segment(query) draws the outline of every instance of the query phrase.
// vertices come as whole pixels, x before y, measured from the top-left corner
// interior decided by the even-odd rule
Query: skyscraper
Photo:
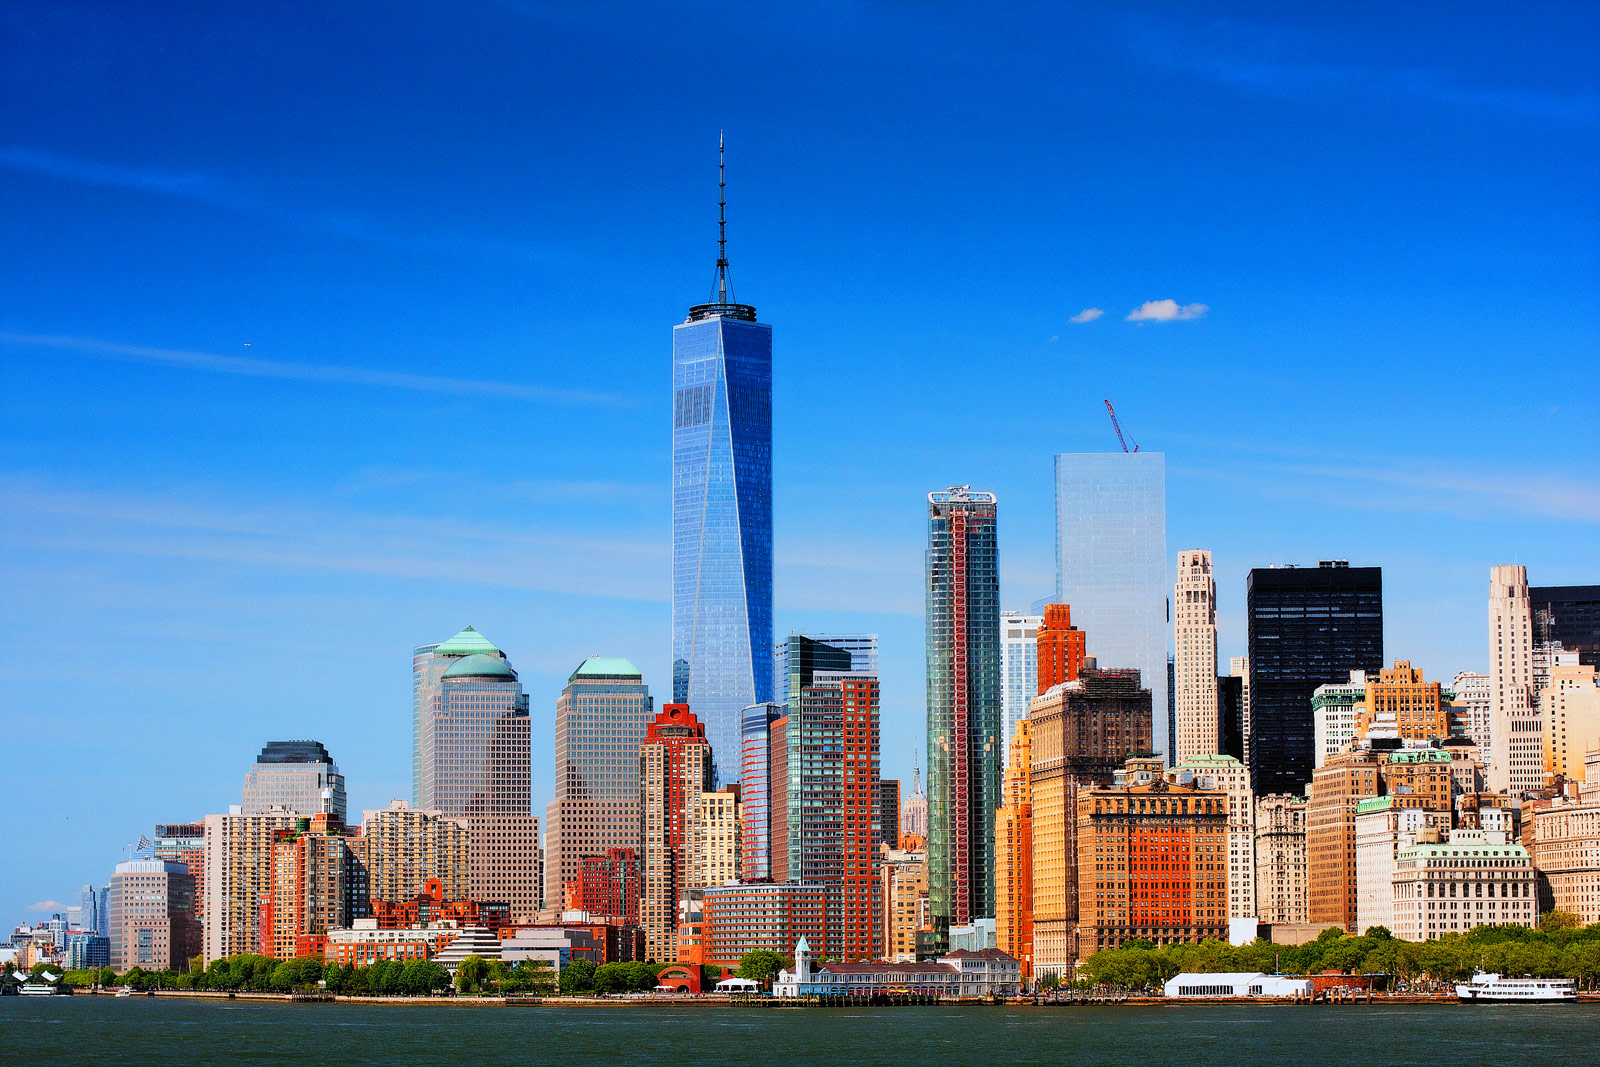
[[[1076,680],[1086,658],[1086,634],[1072,624],[1070,604],[1047,604],[1044,609],[1037,632],[1036,651],[1037,670],[1035,691],[1029,698],[1030,707],[1033,698],[1064,682]]]
[[[901,829],[903,835],[912,835],[922,839],[925,845],[928,834],[928,800],[920,775],[920,767],[914,755],[914,771],[911,790],[904,802],[901,815]]]
[[[482,654],[505,658],[504,653],[469,625],[444,643],[419,645],[413,651],[413,784],[412,807],[419,809],[432,807],[430,796],[424,796],[424,768],[431,759],[437,695],[439,680],[445,670],[459,659],[469,655]]]
[[[1026,716],[1032,699],[1038,694],[1038,633],[1044,616],[1006,610],[1001,615],[1002,751],[1009,751],[1011,739],[1015,736],[1017,722]]]
[[[421,794],[427,808],[446,816],[467,818],[469,833],[469,894],[472,899],[508,903],[515,921],[528,921],[538,910],[542,894],[542,868],[536,819],[531,812],[530,741],[528,701],[515,670],[498,649],[460,654],[460,644],[478,644],[482,635],[467,631],[433,650],[424,665]]]
[[[1221,725],[1218,701],[1216,595],[1210,551],[1180,551],[1177,562],[1177,579],[1174,592],[1174,692],[1177,745],[1173,760],[1178,764],[1197,756],[1221,754]]]
[[[201,929],[195,917],[194,879],[184,864],[159,860],[133,860],[117,864],[110,884],[108,920],[111,965],[123,971],[137,966],[148,970],[187,969],[188,961],[201,950]]]
[[[555,721],[555,798],[547,807],[544,899],[548,908],[560,907],[567,884],[579,876],[582,859],[618,848],[638,847],[638,751],[652,717],[653,701],[640,672],[628,659],[596,656],[585,659],[571,674],[557,702]]]
[[[1517,564],[1492,567],[1488,611],[1491,741],[1488,765],[1488,783],[1491,790],[1519,793],[1541,787],[1543,775],[1541,740],[1534,696],[1532,610],[1526,568]]]
[[[792,670],[788,679],[789,711],[786,729],[788,782],[788,875],[791,881],[821,884],[828,890],[828,949],[844,959],[871,958],[878,950],[876,892],[878,858],[875,795],[879,765],[879,683],[874,673],[818,667]],[[829,646],[792,634],[789,660],[827,664]],[[849,653],[837,649],[835,659],[849,668]]]
[[[1102,669],[1137,668],[1150,691],[1158,722],[1152,738],[1156,753],[1169,757],[1165,712],[1168,705],[1167,665],[1167,609],[1164,454],[1159,452],[1058,454],[1055,459],[1058,562],[1056,600],[1071,605],[1076,623],[1089,635],[1088,652]]]
[[[1249,679],[1246,692],[1250,718],[1249,757],[1254,793],[1300,793],[1311,779],[1314,766],[1312,696],[1318,685],[1346,682],[1352,669],[1377,673],[1383,661],[1382,569],[1375,567],[1351,568],[1346,560],[1321,561],[1317,568],[1281,567],[1251,569],[1247,581],[1247,614]]]
[[[344,778],[328,751],[320,742],[312,740],[270,741],[262,750],[246,777],[242,799],[242,813],[261,814],[278,807],[307,816],[322,813],[334,814],[342,824],[346,816],[346,799]]]
[[[929,763],[929,900],[936,942],[948,937],[948,928],[994,914],[994,813],[1000,802],[1000,717],[999,588],[997,564],[997,502],[994,494],[959,486],[929,494],[929,541],[926,556],[926,642],[927,736]]]
[[[692,307],[686,321],[673,329],[673,700],[690,705],[706,728],[719,778],[731,783],[739,778],[741,714],[746,707],[771,700],[772,596],[771,415],[772,328],[757,321],[755,308],[735,302],[726,255],[724,190],[720,198],[719,249],[710,302]]]
[[[1558,643],[1566,650],[1579,652],[1579,662],[1584,665],[1600,665],[1600,585],[1530,587],[1529,596],[1533,617],[1535,643]]]
[[[712,757],[704,728],[687,706],[673,702],[665,705],[648,726],[646,736],[638,748],[639,820],[641,871],[640,923],[645,931],[647,958],[661,962],[677,962],[678,903],[692,887],[691,821],[702,793],[712,790]]]
[[[368,872],[369,900],[394,904],[410,900],[423,893],[429,880],[438,880],[443,900],[457,901],[468,899],[470,842],[469,822],[466,818],[446,816],[436,810],[417,810],[396,798],[388,808],[364,811],[359,843]]]

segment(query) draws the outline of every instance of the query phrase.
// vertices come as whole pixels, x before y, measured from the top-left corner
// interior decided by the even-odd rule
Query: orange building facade
[[[1070,609],[1068,604],[1050,604],[1045,607],[1042,623],[1037,632],[1037,653],[1038,693],[1042,694],[1054,685],[1075,680],[1083,666],[1086,652],[1086,637],[1084,631],[1072,627]]]
[[[1017,722],[1003,788],[1003,806],[996,811],[996,870],[995,874],[997,947],[1020,960],[1024,979],[1032,976],[1033,910],[1033,831],[1031,775],[1032,764],[1031,723],[1027,718]]]
[[[1161,760],[1130,759],[1111,787],[1082,788],[1078,795],[1078,957],[1080,961],[1099,950],[1116,947],[1130,939],[1146,939],[1158,944],[1194,942],[1207,938],[1226,939],[1228,931],[1228,800],[1226,792],[1166,782]]]

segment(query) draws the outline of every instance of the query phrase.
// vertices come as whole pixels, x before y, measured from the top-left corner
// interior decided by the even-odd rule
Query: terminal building
[[[1252,972],[1232,973],[1181,973],[1164,984],[1165,997],[1180,999],[1232,998],[1311,998],[1315,983],[1309,978],[1301,978]]]

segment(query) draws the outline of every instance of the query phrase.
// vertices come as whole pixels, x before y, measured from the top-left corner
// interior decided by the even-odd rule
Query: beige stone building
[[[1416,842],[1421,831],[1427,829],[1447,833],[1451,828],[1451,813],[1402,806],[1393,795],[1358,801],[1354,822],[1355,858],[1355,931],[1361,933],[1375,926],[1393,929],[1393,881],[1398,853]]]
[[[1544,905],[1575,914],[1584,925],[1600,923],[1600,786],[1586,782],[1587,788],[1577,797],[1558,797],[1547,806],[1536,806],[1532,814],[1531,854],[1541,879]],[[1600,760],[1591,759],[1591,770],[1600,770]]]
[[[1536,926],[1539,914],[1534,871],[1528,851],[1499,831],[1456,830],[1443,834],[1436,830],[1422,830],[1416,842],[1398,852],[1393,885],[1394,909],[1393,935],[1409,941],[1432,940],[1444,934],[1464,932],[1483,925]]]
[[[742,813],[737,786],[701,793],[694,811],[690,831],[690,889],[721,885],[739,878]]]
[[[1176,742],[1173,764],[1180,765],[1190,758],[1215,754],[1221,749],[1217,672],[1216,592],[1210,551],[1181,551],[1177,558],[1177,578],[1174,590],[1174,706]]]
[[[470,832],[465,818],[449,818],[436,809],[419,810],[411,807],[403,800],[395,799],[388,808],[368,810],[363,813],[361,836],[351,846],[359,850],[368,870],[370,900],[396,902],[410,900],[421,894],[428,879],[438,878],[446,901],[468,900]]]
[[[685,704],[669,703],[655,716],[639,749],[641,889],[640,922],[646,936],[646,958],[664,963],[677,961],[679,904],[691,889],[691,824],[702,793],[712,790],[712,753],[704,727]]]
[[[1546,773],[1577,781],[1585,780],[1585,757],[1589,752],[1600,749],[1600,679],[1594,666],[1574,663],[1550,667],[1549,683],[1539,694],[1539,720]]]
[[[1309,922],[1309,911],[1306,830],[1307,800],[1302,796],[1283,794],[1262,796],[1256,803],[1255,840],[1257,913],[1260,922],[1270,924],[1304,924]]]
[[[1422,671],[1412,668],[1409,661],[1399,659],[1393,667],[1380,670],[1375,679],[1369,676],[1365,681],[1364,702],[1355,727],[1356,737],[1395,737],[1407,741],[1443,740],[1450,735],[1440,682],[1426,682]]]
[[[110,943],[110,965],[121,972],[136,966],[148,970],[170,969],[187,970],[190,958],[202,952],[200,924],[194,918],[195,879],[185,864],[160,860],[135,860],[118,863],[108,888],[106,934]]]
[[[898,849],[883,848],[880,869],[880,901],[884,939],[882,954],[884,959],[893,962],[915,962],[918,932],[930,928],[927,857],[924,840],[914,834],[904,834]]]

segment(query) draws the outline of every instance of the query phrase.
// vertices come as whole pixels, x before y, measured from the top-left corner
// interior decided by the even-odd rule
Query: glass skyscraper
[[[347,816],[344,778],[325,747],[315,740],[271,741],[263,749],[247,774],[242,795],[242,811],[245,815],[266,813],[276,806],[306,816],[325,812],[332,814],[343,824]]]
[[[1057,601],[1070,605],[1073,622],[1086,633],[1086,653],[1096,659],[1098,669],[1137,668],[1141,673],[1141,686],[1149,689],[1158,717],[1152,740],[1158,755],[1168,756],[1169,731],[1165,716],[1168,705],[1168,595],[1165,517],[1165,464],[1163,452],[1058,454],[1055,460],[1057,528]]]
[[[1028,715],[1032,700],[1038,695],[1038,630],[1043,621],[1042,615],[1007,610],[1001,617],[1001,633],[1002,735],[1002,764],[1016,730],[1016,723]]]
[[[719,783],[739,780],[741,713],[746,708],[772,699],[771,327],[757,321],[754,307],[734,302],[724,249],[718,260],[710,303],[691,307],[688,319],[673,330],[673,701],[688,704],[707,732]]]
[[[994,815],[1000,799],[1001,732],[1000,631],[996,496],[961,486],[929,494],[925,590],[928,793],[929,906],[936,939],[942,942],[951,927],[994,915]]]

